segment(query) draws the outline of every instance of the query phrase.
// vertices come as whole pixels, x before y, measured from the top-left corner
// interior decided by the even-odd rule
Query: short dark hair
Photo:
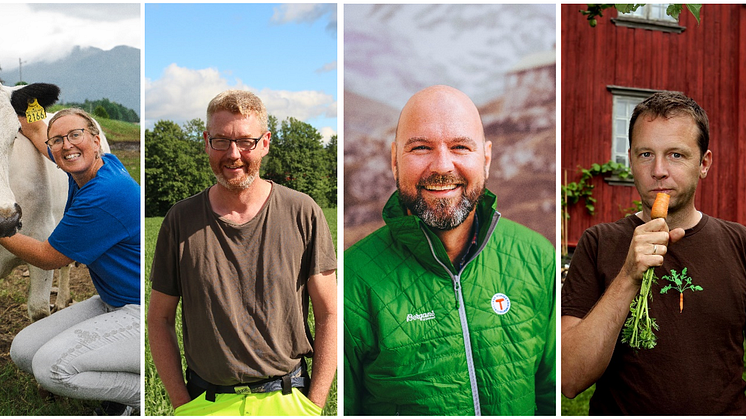
[[[653,118],[662,117],[667,119],[672,117],[689,115],[693,118],[699,130],[699,135],[697,143],[701,152],[701,159],[709,148],[709,122],[706,113],[694,100],[679,92],[663,91],[654,94],[636,106],[630,119],[629,130],[629,134],[628,132],[630,148],[632,144],[632,135],[635,123],[639,116],[644,115],[652,116]]]

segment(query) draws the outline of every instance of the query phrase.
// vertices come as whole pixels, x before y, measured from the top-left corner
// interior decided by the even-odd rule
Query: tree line
[[[91,114],[97,118],[103,118],[116,120],[135,123],[139,123],[140,121],[139,117],[135,111],[120,104],[109,100],[108,98],[102,98],[104,99],[90,100],[86,99],[83,103],[77,102],[68,102],[60,105],[65,108],[76,107],[84,110]]]
[[[145,213],[146,217],[163,216],[174,203],[200,192],[216,182],[210,166],[202,134],[206,124],[199,118],[188,121],[180,126],[172,121],[160,120],[150,129],[145,130]],[[290,117],[280,122],[270,114],[267,128],[272,134],[269,154],[263,158],[259,176],[307,194],[323,208],[336,207],[337,197],[337,138],[335,134],[327,144],[322,143],[322,135],[311,125]]]

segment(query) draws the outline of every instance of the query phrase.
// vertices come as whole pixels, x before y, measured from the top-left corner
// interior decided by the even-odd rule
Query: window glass
[[[613,95],[613,113],[615,116],[612,121],[613,125],[612,130],[613,135],[612,142],[612,160],[629,166],[627,151],[628,149],[628,136],[629,120],[636,105],[643,101],[645,98],[620,95]]]

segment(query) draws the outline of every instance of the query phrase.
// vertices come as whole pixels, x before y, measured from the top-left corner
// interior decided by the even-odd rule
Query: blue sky
[[[283,120],[290,115],[311,124],[327,138],[337,132],[337,57],[336,4],[145,4],[145,127],[150,128],[160,118],[180,123],[193,118],[205,119],[205,111],[208,101],[223,89],[236,88],[251,90],[264,101],[269,113]]]

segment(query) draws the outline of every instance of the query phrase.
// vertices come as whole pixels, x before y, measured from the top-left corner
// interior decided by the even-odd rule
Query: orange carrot
[[[658,193],[655,200],[651,210],[651,219],[662,218],[666,218],[667,216],[670,196],[665,193]]]
[[[679,301],[680,309],[680,313],[684,312],[683,311],[683,304],[684,296],[682,291],[680,294],[680,303]]]

